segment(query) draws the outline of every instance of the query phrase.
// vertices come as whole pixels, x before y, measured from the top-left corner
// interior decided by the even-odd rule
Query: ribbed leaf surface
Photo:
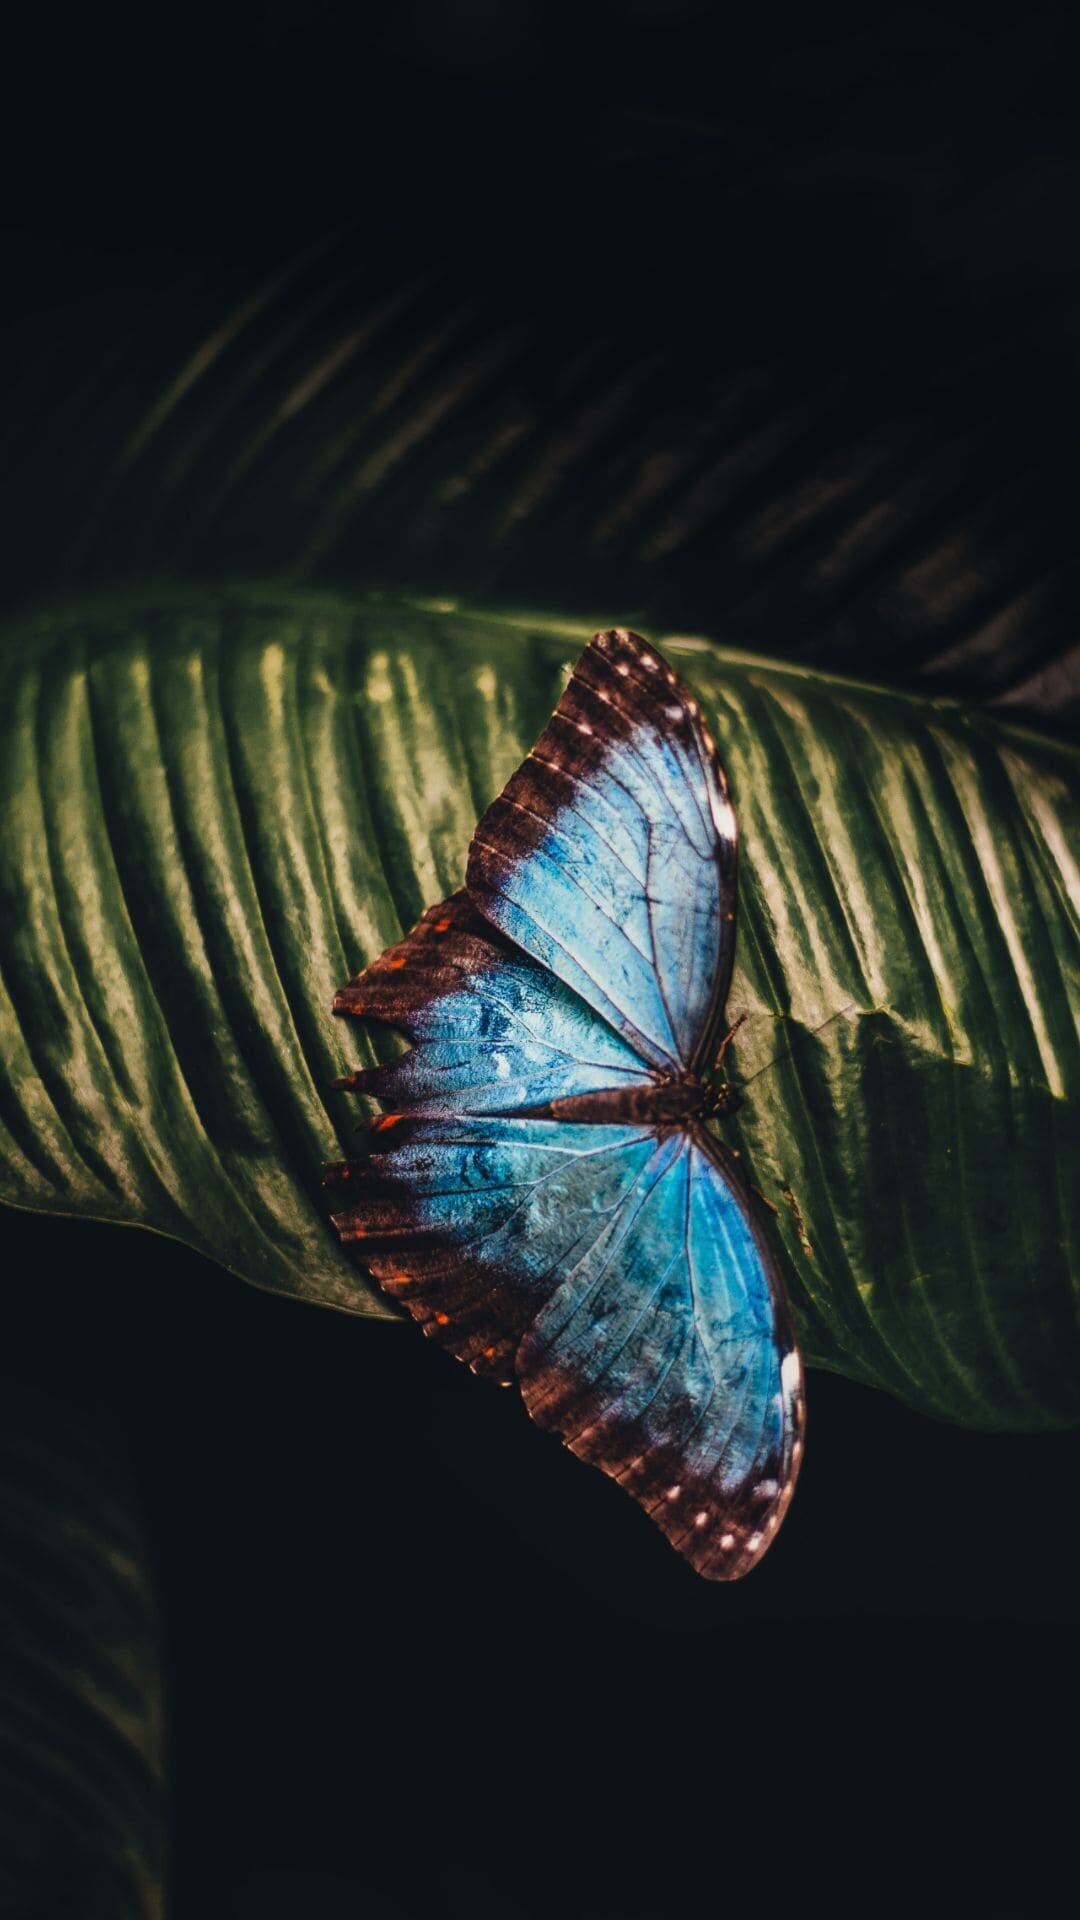
[[[1,691],[2,1197],[22,1206],[137,1222],[176,1236],[258,1283],[361,1312],[385,1312],[325,1229],[320,1163],[346,1147],[356,1110],[327,1084],[364,1055],[360,1030],[329,1018],[331,993],[460,880],[472,826],[542,727],[588,630],[388,605],[237,595],[44,617],[11,637]],[[1077,1038],[1077,754],[989,718],[656,634],[705,701],[734,787],[743,837],[738,962],[728,1010],[749,1015],[732,1052],[733,1078],[754,1080],[738,1124],[752,1176],[777,1213],[775,1229],[809,1357],[948,1417],[983,1426],[1064,1424],[1077,1416]]]

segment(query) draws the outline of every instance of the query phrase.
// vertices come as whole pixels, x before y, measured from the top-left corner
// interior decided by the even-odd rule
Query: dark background
[[[277,574],[328,585],[401,584],[582,613],[626,610],[875,677],[1007,702],[1056,730],[1075,723],[1077,318],[1073,72],[1053,9],[998,31],[909,9],[856,31],[717,17],[699,4],[502,5],[404,5],[349,40],[328,7],[21,25],[7,47],[4,565],[8,606],[134,578]],[[698,1583],[626,1500],[530,1427],[521,1409],[398,1332],[260,1296],[178,1248],[137,1234],[6,1216],[9,1387],[39,1386],[85,1410],[132,1459],[159,1577],[167,1647],[176,1916],[659,1915],[814,1901],[884,1910],[1042,1911],[1053,1889],[1055,1720],[1068,1721],[1076,1602],[1077,1436],[974,1436],[934,1424],[843,1380],[812,1375],[807,1467],[780,1542],[751,1580],[731,1591]],[[506,383],[482,384],[317,547],[327,499],[296,479],[334,414],[361,400],[366,365],[221,492],[230,448],[260,432],[277,390],[205,384],[132,468],[118,454],[187,356],[278,269],[325,233],[343,236],[269,304],[277,328],[354,252],[356,219],[388,288],[437,261],[434,287],[408,310],[417,343],[475,290],[474,310],[437,359],[449,383],[499,325],[525,329],[508,381],[525,424],[516,453],[458,509],[444,484],[500,421]],[[608,493],[694,442],[628,531],[596,535]],[[507,532],[499,505],[559,434],[549,486]],[[616,393],[603,421],[588,412],[598,390]],[[333,326],[359,297],[345,284]]]

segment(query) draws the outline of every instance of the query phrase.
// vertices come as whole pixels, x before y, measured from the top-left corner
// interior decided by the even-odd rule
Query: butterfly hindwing
[[[400,1059],[350,1075],[349,1086],[372,1095],[393,1109],[456,1113],[512,1112],[576,1094],[648,1084],[651,1077],[640,1058],[557,978],[499,936],[462,891],[427,911],[413,931],[335,996],[335,1011],[392,1023],[415,1043]]]
[[[353,1205],[333,1218],[341,1238],[354,1244],[377,1279],[443,1345],[477,1371],[510,1381],[518,1339],[587,1238],[633,1189],[653,1150],[649,1129],[566,1125],[548,1120],[480,1119],[459,1122],[406,1115],[376,1123],[368,1157],[330,1171],[348,1189]]]
[[[657,653],[636,635],[616,630],[596,637],[576,669],[547,729],[477,826],[468,862],[467,888],[487,919],[570,987],[653,1066],[670,1071],[698,1067],[729,984],[734,944],[736,829],[728,788],[695,702]]]
[[[697,1131],[515,1119],[448,1120],[402,1117],[376,1133],[368,1158],[339,1170],[353,1203],[334,1218],[341,1238],[355,1243],[375,1275],[434,1337],[477,1370],[506,1381],[516,1378],[533,1419],[561,1433],[573,1450],[627,1487],[698,1570],[713,1578],[737,1578],[765,1551],[786,1504],[799,1449],[802,1405],[799,1366],[775,1274],[736,1181]]]

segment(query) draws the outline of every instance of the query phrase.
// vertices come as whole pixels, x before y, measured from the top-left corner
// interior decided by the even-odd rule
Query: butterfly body
[[[668,1079],[658,1078],[654,1084],[621,1091],[616,1089],[558,1098],[533,1111],[566,1121],[595,1122],[628,1120],[655,1126],[686,1124],[737,1112],[742,1103],[741,1095],[726,1083],[713,1084],[688,1074]]]
[[[354,1073],[340,1084],[375,1097],[387,1111],[370,1127],[367,1156],[328,1170],[354,1202],[333,1217],[339,1234],[430,1334],[479,1373],[518,1385],[531,1415],[632,1492],[694,1566],[711,1578],[737,1579],[765,1552],[787,1508],[802,1451],[803,1379],[791,1322],[765,1231],[734,1157],[705,1123],[736,1111],[741,1096],[721,1078],[717,1037],[734,957],[735,819],[725,779],[695,702],[657,652],[631,633],[599,634],[578,664],[549,727],[475,830],[464,889],[428,910],[413,930],[335,996],[335,1011],[390,1023],[413,1043],[402,1058]]]

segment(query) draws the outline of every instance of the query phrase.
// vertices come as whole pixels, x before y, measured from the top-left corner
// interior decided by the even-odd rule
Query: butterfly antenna
[[[838,1020],[848,1017],[857,1011],[855,1004],[851,1003],[833,1014],[812,1030],[803,1030],[802,1038],[810,1038],[819,1035]],[[747,1079],[738,1083],[740,1091],[762,1075],[773,1068],[786,1054],[782,1051]],[[723,1042],[721,1054],[739,1025],[747,1016],[743,1015]],[[790,1054],[793,1050],[790,1044],[785,1053]]]
[[[747,1020],[748,1016],[745,1012],[740,1014],[721,1042],[713,1064],[713,1072],[716,1073],[720,1071],[727,1050],[734,1037]]]

